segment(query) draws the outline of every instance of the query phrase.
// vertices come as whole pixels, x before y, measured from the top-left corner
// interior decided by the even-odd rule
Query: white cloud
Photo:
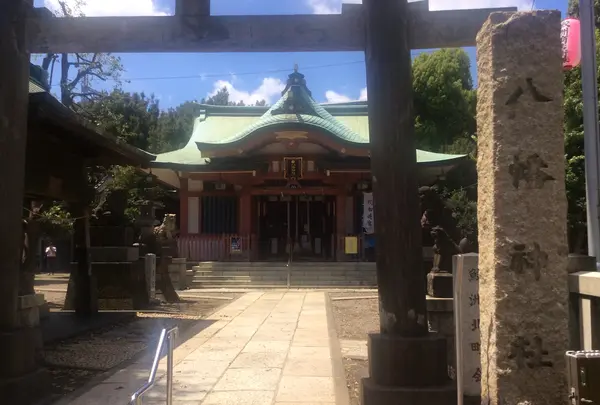
[[[366,86],[365,88],[361,89],[360,95],[359,98],[360,101],[366,101],[368,98],[368,94]]]
[[[343,94],[338,93],[332,90],[326,91],[325,96],[328,103],[341,103],[355,101],[367,101],[367,88],[361,89],[359,97],[355,99]]]
[[[527,10],[531,8],[532,0],[430,0],[429,6],[431,10],[440,10],[463,9],[499,7],[517,7],[521,10]],[[341,7],[342,3],[362,3],[362,0],[305,0],[307,4],[312,10],[314,14],[333,14],[341,12]],[[408,0],[411,2],[416,0]]]
[[[257,102],[263,100],[270,104],[274,101],[275,97],[279,98],[281,91],[285,88],[285,84],[278,78],[267,77],[263,79],[261,85],[252,91],[246,91],[238,89],[234,86],[232,82],[223,80],[216,81],[213,85],[213,91],[207,94],[209,97],[215,95],[218,91],[224,87],[229,91],[229,100],[236,103],[242,101],[247,105],[253,105]]]
[[[157,7],[154,0],[86,0],[79,10],[76,6],[78,0],[65,0],[67,5],[76,13],[80,12],[87,16],[142,16],[167,15],[167,13]],[[44,0],[44,5],[51,10],[55,12],[60,10],[59,0]]]

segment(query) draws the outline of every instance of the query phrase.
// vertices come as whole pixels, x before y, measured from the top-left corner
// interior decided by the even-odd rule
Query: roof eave
[[[61,103],[48,92],[30,94],[30,104],[37,108],[41,117],[51,121],[58,126],[70,132],[82,135],[88,141],[93,144],[103,147],[108,150],[124,159],[124,163],[133,165],[146,166],[152,161],[156,159],[156,155],[130,145],[122,141],[117,138],[100,131]]]

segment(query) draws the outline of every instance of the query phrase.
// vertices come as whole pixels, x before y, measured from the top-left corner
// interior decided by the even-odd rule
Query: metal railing
[[[143,395],[147,393],[150,389],[154,387],[156,378],[157,371],[165,341],[167,342],[167,367],[166,380],[167,384],[166,391],[166,405],[173,405],[173,353],[175,345],[175,339],[178,333],[178,327],[175,326],[169,329],[163,329],[161,333],[148,380],[141,388],[132,395],[129,405],[142,405]]]

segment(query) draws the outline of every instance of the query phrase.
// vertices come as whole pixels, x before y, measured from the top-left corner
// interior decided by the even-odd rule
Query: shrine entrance
[[[289,195],[256,196],[258,211],[257,231],[259,244],[259,254],[260,260],[273,261],[320,261],[333,260],[335,256],[335,237],[334,233],[335,221],[335,197],[329,196]]]

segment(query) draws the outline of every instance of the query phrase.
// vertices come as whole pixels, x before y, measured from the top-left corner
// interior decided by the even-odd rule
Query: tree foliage
[[[55,68],[55,64],[58,63],[60,76],[60,101],[69,108],[77,108],[77,101],[93,100],[102,97],[102,93],[95,88],[100,82],[114,81],[118,86],[122,84],[122,76],[124,69],[120,57],[107,53],[83,53],[69,54],[65,53],[57,54],[50,53],[45,56],[42,63],[42,68],[50,73],[50,80],[52,80],[52,74]],[[81,10],[86,0],[76,0],[72,8],[64,1],[58,0],[59,9],[54,11],[59,17],[66,18],[79,17],[83,16]]]
[[[568,217],[570,250],[576,252],[585,252],[586,248],[585,243],[587,239],[585,170],[583,112],[582,76],[580,66],[564,73],[564,121],[565,143],[566,175],[566,189],[568,201]],[[600,0],[594,0],[594,4],[596,19],[596,43],[600,45]],[[573,17],[579,17],[579,5],[577,0],[569,0],[569,15]],[[600,58],[600,53],[597,47],[596,52],[596,59]],[[600,79],[600,68],[597,75]]]
[[[579,0],[569,0],[568,5],[568,12],[567,10],[568,15],[574,17],[579,18]],[[600,0],[594,0],[594,8],[596,23],[596,27],[600,29]]]
[[[101,97],[94,100],[81,103],[81,109],[83,114],[102,131],[110,134],[140,149],[149,150],[152,143],[151,137],[156,135],[155,131],[160,115],[159,103],[152,94],[149,98],[143,93],[129,93],[118,88],[109,93],[105,92],[100,93]]]
[[[457,143],[454,149],[463,148],[467,153],[473,150],[472,136],[476,131],[475,111],[476,103],[476,94],[474,90],[470,69],[470,61],[466,52],[461,49],[443,49],[430,53],[424,53],[415,58],[413,65],[413,82],[417,145],[421,149],[436,151],[447,151],[453,144]]]
[[[162,111],[152,132],[150,138],[149,150],[157,153],[170,151],[182,148],[187,143],[192,132],[195,120],[199,117],[201,110],[200,104],[192,101],[187,101],[174,108],[170,108],[166,111]]]
[[[434,52],[421,54],[413,61],[413,83],[416,139],[418,148],[431,151],[469,155],[469,159],[439,181],[441,195],[457,220],[457,224],[463,236],[475,241],[477,235],[477,225],[476,206],[477,202],[476,183],[477,179],[475,163],[476,149],[476,122],[475,117],[476,95],[470,70],[470,59],[463,49],[443,49]]]

